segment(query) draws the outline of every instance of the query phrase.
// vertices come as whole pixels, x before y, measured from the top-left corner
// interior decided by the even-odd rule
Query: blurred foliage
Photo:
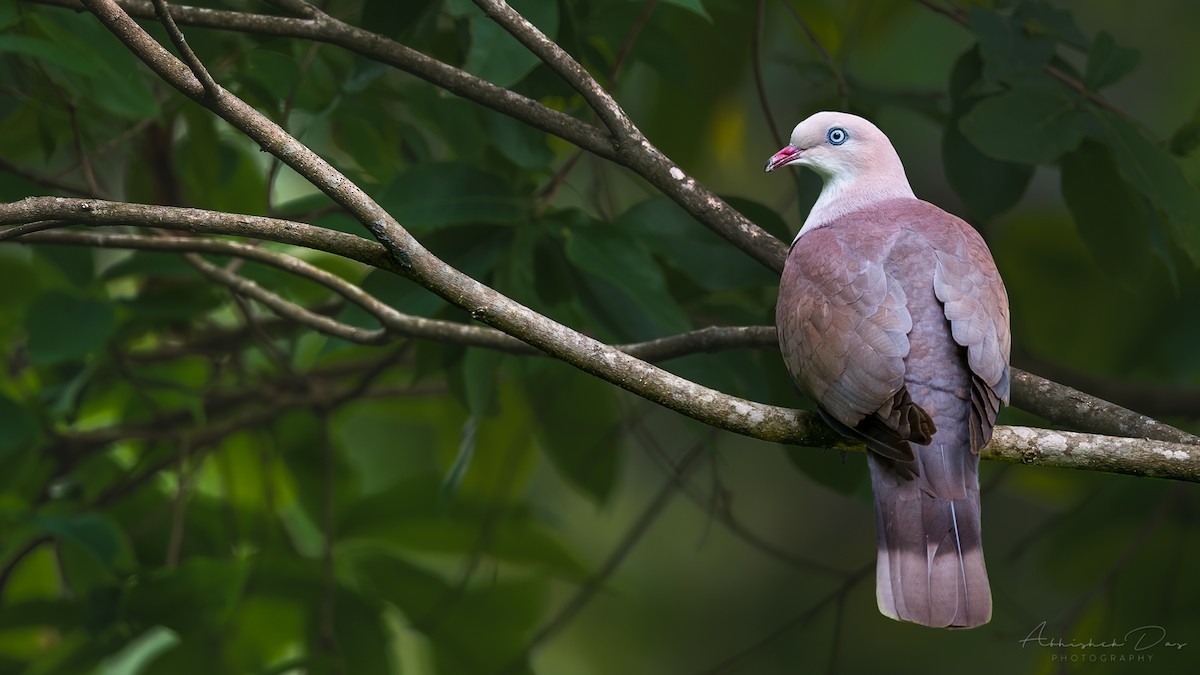
[[[430,343],[363,348],[284,324],[235,300],[176,255],[6,243],[0,247],[0,457],[0,673],[610,673],[870,671],[1095,672],[1126,667],[1113,656],[1146,657],[1165,670],[1193,661],[1199,641],[1195,486],[1022,467],[985,467],[985,523],[997,606],[992,624],[968,633],[944,633],[891,622],[876,613],[870,576],[850,576],[875,560],[864,459],[809,449],[779,449],[703,429],[558,363]],[[1179,0],[1130,14],[1124,4],[997,0],[959,8],[934,2],[766,1],[760,32],[753,2],[670,0],[652,7],[627,0],[514,1],[513,5],[602,79],[661,150],[773,234],[789,237],[817,189],[813,176],[762,178],[761,165],[793,123],[819,108],[846,108],[873,118],[894,138],[918,193],[968,217],[990,240],[1011,296],[1016,360],[1103,384],[1102,397],[1159,389],[1177,404],[1200,388],[1200,152],[1200,104],[1188,78],[1200,65],[1198,4]],[[775,278],[626,173],[516,122],[338,47],[227,31],[185,29],[220,83],[281,123],[367,190],[442,259],[541,312],[608,342],[635,342],[712,324],[764,324],[772,318]],[[0,199],[75,194],[295,218],[367,236],[318,193],[158,80],[85,12],[0,0]],[[328,12],[583,119],[584,102],[468,0],[329,0]],[[799,406],[775,353],[733,351],[675,359],[668,369],[734,395]],[[466,322],[469,316],[400,278],[326,255],[267,244],[340,274],[403,312]],[[666,477],[657,463],[698,447],[706,452],[683,500],[644,515],[657,524],[611,577],[595,577]],[[248,263],[237,271],[291,300],[367,327],[372,319],[303,279]],[[1047,649],[1020,642],[1044,620],[1046,638],[1116,640],[1139,626],[1161,626],[1180,649]],[[600,589],[574,621],[559,610],[593,582]],[[754,88],[757,60],[778,129],[768,128]],[[1161,413],[1195,432],[1200,409]],[[266,2],[195,3],[269,13]],[[1163,396],[1128,402],[1155,415]],[[1016,410],[1001,421],[1039,423]]]

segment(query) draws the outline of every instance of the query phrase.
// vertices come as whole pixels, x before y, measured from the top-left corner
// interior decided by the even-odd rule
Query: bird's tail
[[[979,493],[977,482],[955,491],[954,498],[939,497],[923,477],[905,478],[899,476],[890,461],[872,455],[870,463],[874,495],[877,532],[877,599],[880,611],[891,618],[934,627],[970,628],[987,623],[991,616],[991,595],[982,549]],[[978,456],[967,459],[978,463]]]

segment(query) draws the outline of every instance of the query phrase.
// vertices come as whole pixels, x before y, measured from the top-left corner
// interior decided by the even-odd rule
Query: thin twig
[[[69,194],[83,196],[91,196],[88,188],[70,184],[56,177],[43,175],[23,168],[0,157],[0,171],[19,176],[33,183]]]
[[[587,605],[607,580],[613,574],[668,504],[675,493],[680,480],[687,475],[704,452],[705,444],[696,444],[681,458],[666,481],[598,569],[559,610],[553,617],[549,620],[531,637],[518,655],[501,673],[512,673],[520,671],[527,659],[537,648],[559,632]]]
[[[631,169],[707,227],[765,266],[781,272],[786,255],[786,245],[736,211],[701,183],[688,176],[644,138],[625,138],[621,150],[611,136],[591,125],[510,90],[495,85],[369,31],[345,23],[319,12],[310,19],[305,19],[173,5],[170,15],[180,24],[326,42],[409,73],[439,87],[563,139],[598,156]],[[142,18],[154,18],[154,5],[144,0],[87,0],[86,6],[118,6]],[[203,88],[192,79],[191,85],[172,77],[178,73],[158,62],[158,74],[203,104]],[[32,3],[79,9],[80,0],[23,0]],[[158,45],[144,44],[137,28],[126,26],[130,32],[118,34],[153,51]],[[109,9],[110,23],[117,18]],[[580,67],[578,73],[591,77]],[[521,18],[522,26],[532,26]]]
[[[525,46],[581,95],[611,134],[617,162],[635,171],[665,195],[671,198],[699,221],[765,266],[781,272],[786,253],[783,243],[747,219],[677,166],[649,141],[610,94],[574,58],[506,3],[501,0],[474,0],[475,4]]]
[[[822,61],[834,79],[837,93],[843,108],[848,108],[850,98],[849,87],[841,71],[835,64],[830,54],[817,37],[809,24],[792,4],[790,0],[782,0],[783,4],[802,30],[809,42],[818,53]]]
[[[623,39],[608,75],[609,87],[615,89],[622,69],[637,40],[660,1],[652,0],[645,4]],[[545,209],[584,155],[584,150],[580,149],[569,157],[546,185],[538,191],[540,209]],[[591,114],[592,122],[597,118],[594,110]]]
[[[828,595],[811,607],[783,624],[769,634],[710,668],[706,669],[696,675],[719,675],[735,672],[749,660],[777,641],[784,638],[793,630],[808,623],[815,618],[830,604],[839,602],[856,586],[874,570],[876,564],[872,562],[851,574]]]
[[[734,513],[726,490],[714,472],[714,487],[709,496],[703,495],[689,479],[675,471],[665,451],[645,426],[640,424],[630,426],[650,457],[678,481],[678,488],[699,507],[719,522],[732,534],[751,547],[771,558],[801,570],[818,572],[838,577],[844,576],[845,571],[820,562],[800,557],[759,536],[738,519]]]
[[[786,144],[779,132],[779,127],[772,112],[767,96],[765,83],[762,68],[762,33],[764,18],[764,9],[766,0],[756,0],[755,15],[751,40],[751,64],[755,83],[755,87],[761,110],[767,122],[769,132],[771,133],[777,147],[782,147]]]
[[[67,101],[67,107],[71,125],[74,144],[87,188],[92,197],[102,197],[106,194],[97,183],[88,154],[84,146],[82,134],[79,124],[76,106],[73,102]]]
[[[188,44],[185,37],[172,17],[166,0],[152,0],[157,17],[166,30],[170,39],[175,46],[181,58],[209,94],[214,97],[219,94],[219,89],[217,84],[201,61]]]
[[[1098,93],[1087,88],[1084,83],[1054,65],[1048,63],[1043,66],[1043,71],[1050,76],[1073,89],[1098,106],[1132,123],[1140,125],[1136,119],[1116,106]],[[970,30],[971,24],[969,15],[960,8],[952,4],[946,5],[929,0],[914,0],[918,3],[932,11],[953,21]]]
[[[9,559],[0,570],[0,598],[2,598],[12,574],[22,561],[42,545],[53,541],[53,537],[49,535],[39,535],[29,541],[19,549],[14,552]]]
[[[168,569],[176,568],[180,558],[186,521],[186,506],[191,478],[191,471],[189,466],[190,452],[189,454],[190,440],[186,433],[181,435],[177,455],[177,481],[176,492],[172,506],[172,515],[165,560],[165,564]]]
[[[313,328],[325,334],[359,344],[376,345],[390,342],[391,338],[385,329],[364,329],[346,324],[326,316],[318,314],[285,299],[251,280],[232,273],[208,262],[197,254],[186,254],[190,263],[205,276],[237,293],[256,300],[281,316]]]
[[[39,220],[8,228],[0,231],[0,242],[24,238],[31,234],[68,227],[73,223],[66,221],[54,219],[47,220]]]
[[[320,609],[320,647],[328,652],[335,673],[345,673],[344,661],[336,632],[336,600],[337,588],[335,564],[336,524],[336,509],[335,478],[337,474],[335,451],[329,418],[330,410],[321,404],[313,409],[318,418],[321,430],[322,451],[324,466],[322,474],[322,505],[321,528],[323,537],[322,550],[322,585]]]

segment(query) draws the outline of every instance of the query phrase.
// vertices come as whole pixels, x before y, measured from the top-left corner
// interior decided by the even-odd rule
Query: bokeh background
[[[782,447],[712,430],[554,362],[427,342],[363,347],[274,321],[260,306],[240,304],[177,255],[42,245],[0,244],[0,551],[0,673],[533,673],[558,675],[853,672],[1173,672],[1195,663],[1200,644],[1197,486],[1162,480],[984,463],[984,532],[995,603],[992,623],[966,633],[931,630],[886,620],[875,608],[873,519],[864,456],[824,449]],[[795,123],[819,109],[845,109],[871,117],[894,140],[917,195],[969,219],[987,238],[1010,293],[1015,365],[1200,433],[1200,87],[1200,5],[1189,0],[1065,2],[622,0],[512,2],[607,85],[648,137],[681,167],[777,236],[791,238],[820,187],[806,172],[761,172]],[[532,307],[607,342],[634,342],[705,326],[771,323],[776,278],[688,217],[633,174],[403,73],[329,44],[184,26],[190,42],[221,83],[285,126],[369,191],[440,257]],[[91,17],[44,2],[0,1],[0,198],[76,195],[290,217],[366,236],[357,224],[227,126],[158,81]],[[580,97],[465,0],[334,0],[319,4],[334,15],[587,120]],[[674,359],[664,367],[733,395],[802,408],[775,352],[744,349]],[[339,273],[406,313],[465,321],[470,317],[407,281],[326,254],[267,244]],[[237,271],[291,300],[365,327],[373,320],[305,281],[248,262]],[[370,369],[372,387],[333,406],[281,405],[254,424],[204,434],[311,387],[345,387]],[[269,3],[229,0],[195,5],[277,14]],[[1047,648],[1025,638],[1044,638],[1125,646]],[[1000,423],[1046,424],[1011,408]],[[1090,95],[1047,75],[1048,65]]]

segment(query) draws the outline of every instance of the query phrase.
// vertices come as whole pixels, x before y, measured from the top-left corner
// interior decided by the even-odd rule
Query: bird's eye
[[[830,144],[835,145],[841,145],[847,140],[848,136],[846,131],[839,127],[832,127],[827,133],[827,139]]]

